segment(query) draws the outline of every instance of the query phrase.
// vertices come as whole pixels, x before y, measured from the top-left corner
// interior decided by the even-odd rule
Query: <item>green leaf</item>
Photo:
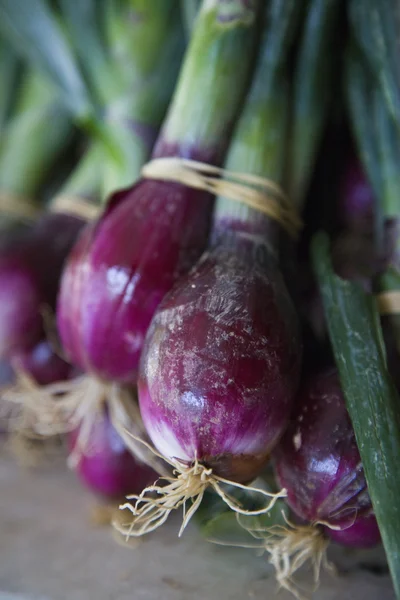
[[[353,31],[364,54],[377,79],[385,97],[388,109],[400,128],[400,72],[398,66],[400,18],[400,4],[397,0],[353,0],[349,4],[350,18]]]
[[[66,24],[66,31],[76,54],[78,60],[89,83],[93,87],[94,93],[101,104],[108,104],[110,100],[116,96],[118,89],[117,84],[119,79],[118,74],[119,65],[110,60],[110,50],[107,46],[106,35],[104,28],[104,19],[109,3],[105,0],[81,0],[77,1],[65,0],[59,0],[64,20]]]
[[[0,98],[0,132],[1,132],[14,108],[16,92],[18,86],[21,69],[21,65],[19,60],[13,51],[5,44],[4,40],[0,38],[0,87],[1,91]]]
[[[379,160],[379,152],[376,141],[375,121],[370,117],[374,114],[374,102],[373,93],[375,83],[371,72],[356,45],[352,41],[346,51],[345,76],[345,92],[350,119],[350,123],[357,146],[358,152],[367,177],[377,199],[382,198],[383,186],[382,175]],[[375,226],[377,253],[383,246],[383,208],[381,202],[377,202],[375,208]]]
[[[190,39],[192,33],[194,28],[195,22],[200,6],[200,0],[181,0],[181,7],[182,19],[186,33],[187,39]]]
[[[163,138],[167,143],[178,144],[179,148],[184,149],[185,157],[194,148],[196,153],[213,150],[214,160],[220,160],[226,145],[229,130],[234,122],[245,93],[257,40],[256,36],[260,2],[247,3],[236,1],[207,0],[203,2],[195,23],[195,28],[188,46],[168,114],[163,126]]]
[[[85,84],[76,65],[72,54],[65,40],[58,24],[46,3],[42,0],[0,0],[0,25],[4,35],[14,46],[16,50],[46,74],[60,92],[63,100],[78,120],[85,121],[92,112],[92,108]]]
[[[309,0],[307,8],[307,13],[296,58],[292,97],[292,130],[290,134],[288,186],[288,195],[301,211],[308,189],[321,139],[324,131],[335,84],[334,76],[339,54],[332,51],[338,36],[338,28],[343,4],[341,0]]]
[[[353,425],[368,485],[369,491],[385,548],[397,597],[400,600],[400,480],[398,468],[400,456],[400,399],[387,368],[385,351],[376,302],[373,296],[369,296],[356,284],[343,280],[334,274],[330,257],[328,237],[320,232],[313,240],[312,249],[313,264],[320,286],[331,341],[348,409]]]

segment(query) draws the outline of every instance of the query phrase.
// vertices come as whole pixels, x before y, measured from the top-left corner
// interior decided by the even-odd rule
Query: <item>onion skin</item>
[[[214,473],[237,482],[247,482],[258,474],[267,460],[271,451],[287,425],[298,378],[301,356],[296,317],[281,276],[266,246],[257,242],[254,236],[226,233],[211,251],[207,252],[186,277],[182,278],[164,300],[153,320],[147,336],[142,358],[138,387],[141,413],[148,433],[157,449],[167,458],[176,458],[191,462],[196,458],[203,464],[212,468]]]
[[[365,525],[366,533],[366,546],[371,545],[369,532],[373,518],[371,502],[360,457],[350,419],[346,409],[345,402],[336,369],[333,369],[313,377],[303,385],[296,400],[295,407],[289,427],[274,452],[275,469],[279,485],[286,488],[288,493],[287,502],[294,512],[303,519],[310,522],[324,522],[336,527],[343,528],[342,532],[333,531],[328,527],[324,527],[326,534],[346,545],[346,529],[348,528],[349,545],[363,546],[362,523],[366,516],[370,516]]]
[[[139,360],[146,332],[155,311],[164,296],[180,276],[187,271],[203,250],[207,240],[212,201],[209,195],[180,185],[151,180],[142,180],[131,188],[114,194],[109,202],[107,210],[97,224],[90,224],[84,230],[70,256],[62,278],[57,310],[57,323],[63,345],[72,361],[82,369],[96,375],[101,379],[127,383],[136,383]]]
[[[157,479],[157,474],[151,469],[145,465],[138,463],[126,447],[123,441],[111,423],[106,410],[96,421],[90,433],[89,452],[81,454],[75,469],[82,483],[96,494],[111,499],[117,499],[131,493],[140,493],[142,489]],[[71,451],[75,448],[79,429],[69,433],[69,447]]]

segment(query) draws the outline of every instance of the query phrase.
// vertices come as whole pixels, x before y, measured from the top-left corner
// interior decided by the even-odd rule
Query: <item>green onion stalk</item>
[[[400,5],[397,0],[382,0],[378,2],[371,0],[350,0],[349,5],[349,14],[352,33],[376,81],[375,85],[379,86],[383,96],[382,100],[394,121],[394,125],[400,128],[400,71],[398,61],[399,53]]]
[[[182,19],[187,38],[190,39],[193,31],[197,15],[201,4],[201,0],[180,0],[181,7]]]
[[[285,168],[285,190],[296,213],[301,217],[309,189],[311,178],[328,119],[332,98],[333,81],[335,76],[335,55],[331,50],[339,27],[343,4],[340,0],[309,0],[302,4],[303,17],[299,23],[292,60],[290,119],[288,134],[288,147]],[[308,307],[304,305],[302,294],[304,282],[299,269],[295,268],[296,243],[294,239],[282,231],[280,246],[280,260],[285,279],[295,303],[304,314],[304,325],[308,320]]]
[[[2,37],[0,37],[0,89],[2,90],[0,98],[0,147],[4,128],[8,120],[11,115],[17,89],[21,72],[21,63],[13,51]]]
[[[294,66],[290,142],[290,157],[287,176],[289,197],[295,202],[297,210],[301,213],[308,190],[322,136],[324,132],[333,96],[332,91],[337,53],[331,51],[335,46],[343,4],[342,0],[312,0],[307,3],[307,9],[300,36]]]
[[[103,6],[104,19],[95,18],[98,12],[98,2],[79,3],[63,2],[62,6],[74,49],[86,73],[91,94],[99,108],[99,116],[102,120],[102,130],[109,142],[105,146],[100,138],[97,144],[105,149],[101,170],[102,180],[102,192],[105,197],[111,192],[133,183],[139,176],[141,168],[149,157],[160,125],[167,109],[177,75],[184,47],[182,26],[177,3],[172,0],[156,0],[150,3],[139,0],[125,0],[121,2],[112,1]],[[87,31],[87,40],[83,35]]]
[[[333,350],[349,414],[351,418],[374,510],[379,527],[389,566],[397,599],[400,600],[400,506],[398,500],[400,492],[400,479],[398,475],[398,458],[400,454],[400,400],[398,391],[388,371],[388,364],[376,301],[372,295],[365,293],[358,284],[340,279],[333,271],[328,239],[324,234],[318,234],[313,243],[313,262],[320,286]]]
[[[25,75],[15,104],[14,115],[8,122],[3,132],[0,153],[0,194],[3,198],[0,208],[2,208],[2,218],[8,215],[31,217],[40,206],[41,201],[39,193],[41,187],[69,142],[72,138],[72,128],[69,114],[59,102],[56,94],[39,73],[28,70]]]
[[[264,30],[256,68],[242,113],[235,129],[225,164],[225,168],[234,172],[238,171],[266,178],[286,190],[287,186],[286,174],[289,156],[289,135],[291,104],[291,95],[289,61],[289,54],[301,17],[302,10],[300,4],[293,1],[273,0],[266,3]],[[230,220],[246,223],[251,227],[253,221],[255,226],[258,221],[272,230],[268,242],[276,255],[278,251],[278,240],[272,236],[272,231],[277,235],[280,229],[279,222],[268,218],[262,213],[246,205],[221,196],[217,200],[215,211],[215,222]]]

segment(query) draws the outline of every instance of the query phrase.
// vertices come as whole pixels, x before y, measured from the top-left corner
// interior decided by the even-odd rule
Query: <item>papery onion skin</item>
[[[130,493],[140,493],[144,487],[154,482],[157,478],[157,474],[150,468],[137,462],[111,423],[106,410],[98,417],[90,433],[90,438],[86,449],[81,453],[75,470],[83,484],[96,494],[109,499],[118,499]],[[78,437],[78,429],[69,434],[69,444],[70,452],[74,450]]]
[[[343,529],[342,533],[334,532],[328,527],[324,527],[326,534],[346,544],[345,529],[349,529],[348,533],[349,545],[354,545],[352,540],[362,547],[362,536],[357,533],[359,520],[371,515],[372,508],[365,477],[351,422],[347,411],[337,372],[334,368],[312,377],[302,387],[296,399],[290,425],[273,453],[276,474],[279,485],[286,488],[288,493],[287,502],[294,512],[300,517],[310,522],[322,522]],[[366,545],[370,545],[368,531],[371,520],[366,525]]]
[[[209,195],[180,185],[150,180],[142,180],[131,188],[114,194],[104,215],[97,224],[88,225],[82,233],[69,258],[61,283],[57,312],[57,321],[61,339],[68,355],[79,367],[103,379],[126,383],[136,383],[139,360],[147,328],[158,305],[180,275],[187,271],[203,250],[207,240],[212,201]]]
[[[141,413],[148,433],[157,449],[166,457],[192,461],[196,458],[218,475],[240,482],[247,482],[255,477],[267,460],[270,452],[287,425],[298,378],[301,356],[301,349],[296,316],[281,276],[266,246],[256,237],[227,232],[225,236],[221,236],[214,249],[206,253],[186,277],[182,278],[164,300],[151,324],[143,353],[138,387]]]

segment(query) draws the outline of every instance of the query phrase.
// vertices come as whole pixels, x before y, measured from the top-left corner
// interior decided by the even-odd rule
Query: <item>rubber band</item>
[[[94,220],[99,217],[101,211],[101,207],[91,203],[78,196],[68,195],[60,195],[55,198],[50,207],[51,212],[67,214],[80,217],[86,221]]]
[[[376,298],[378,306],[379,313],[383,316],[393,315],[396,314],[400,314],[400,291],[390,291],[388,292],[383,292],[377,295]]]
[[[233,172],[201,162],[173,157],[153,159],[142,168],[141,175],[145,178],[160,179],[174,182],[222,196],[241,203],[261,212],[274,219],[293,237],[297,236],[302,227],[302,222],[288,198],[279,185],[271,180],[251,174]]]
[[[11,216],[21,217],[28,220],[35,220],[41,211],[29,198],[10,192],[0,191],[0,213],[2,213]]]

